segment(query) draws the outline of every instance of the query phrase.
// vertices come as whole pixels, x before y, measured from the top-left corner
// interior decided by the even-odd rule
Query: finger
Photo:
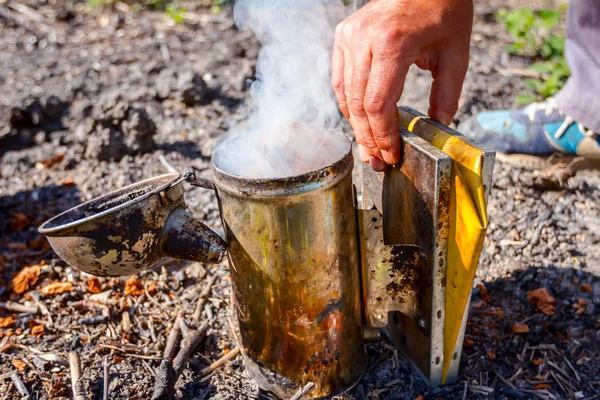
[[[396,164],[400,158],[400,138],[398,133],[399,119],[397,103],[401,96],[410,64],[404,62],[399,63],[397,57],[391,57],[383,52],[379,53],[373,55],[373,66],[369,78],[369,82],[366,91],[364,105],[372,131],[374,140],[381,152],[383,160],[390,165]]]
[[[340,23],[336,28],[334,45],[332,59],[332,77],[331,81],[334,91],[340,110],[346,118],[349,118],[349,112],[346,100],[344,82],[344,54],[341,45],[341,32],[343,28],[343,23]]]
[[[354,130],[357,142],[363,146],[367,154],[381,159],[382,157],[373,137],[368,118],[364,109],[364,97],[370,69],[371,57],[368,48],[358,49],[355,48],[353,54],[348,47],[344,49],[346,70],[345,71],[345,84],[348,108],[350,115],[350,122]]]
[[[461,57],[457,61],[457,55],[461,52],[452,52],[448,51],[444,52],[439,60],[435,69],[432,73],[434,79],[432,85],[429,102],[430,104],[428,113],[431,118],[446,125],[450,124],[457,110],[464,79],[468,68],[468,49],[465,57]]]

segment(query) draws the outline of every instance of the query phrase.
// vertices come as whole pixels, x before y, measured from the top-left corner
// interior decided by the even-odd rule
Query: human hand
[[[430,94],[428,116],[448,126],[456,112],[469,59],[469,46],[473,15],[473,0],[374,0],[340,23],[336,28],[332,67],[332,83],[340,109],[349,120],[354,130],[362,162],[370,162],[374,170],[381,171],[400,160],[400,139],[398,133],[399,118],[396,104],[400,99],[408,70],[413,63],[422,69],[431,71],[433,80]]]

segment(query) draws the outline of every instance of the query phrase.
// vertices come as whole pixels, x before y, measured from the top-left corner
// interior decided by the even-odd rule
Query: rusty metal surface
[[[375,173],[367,165],[363,169],[363,207],[368,210],[359,210],[360,239],[363,277],[363,296],[367,323],[379,326],[387,323],[385,332],[408,358],[419,373],[433,386],[441,385],[442,373],[445,272],[445,262],[447,249],[449,198],[451,163],[449,157],[421,138],[401,128],[402,144],[402,158],[399,164],[383,173]]]
[[[367,360],[362,337],[358,255],[351,175],[353,156],[349,153],[331,166],[322,170],[286,179],[247,179],[230,175],[215,168],[215,182],[229,247],[228,253],[236,306],[247,370],[261,388],[287,399],[308,382],[316,384],[310,395],[316,398],[334,395],[352,386],[361,379],[367,364]]]
[[[495,161],[495,152],[482,146],[472,139],[463,135],[459,132],[428,118],[423,114],[409,107],[399,107],[400,123],[401,126],[407,127],[416,116],[422,118],[415,122],[414,131],[418,136],[428,141],[433,141],[436,136],[442,131],[455,137],[479,150],[483,153],[481,171],[486,201],[491,189],[492,183],[493,168]],[[453,383],[457,379],[463,344],[466,325],[468,318],[468,312],[464,312],[458,337],[455,344],[446,381],[448,383]],[[465,310],[469,310],[469,304],[467,302]]]
[[[40,233],[45,234],[55,252],[70,265],[93,275],[102,276],[117,276],[134,274],[153,265],[166,255],[198,261],[215,262],[222,258],[226,249],[224,241],[198,221],[194,221],[184,210],[183,189],[179,174],[168,174],[139,182],[82,204],[55,217],[43,224],[39,229]],[[186,249],[190,247],[199,250],[191,252]]]

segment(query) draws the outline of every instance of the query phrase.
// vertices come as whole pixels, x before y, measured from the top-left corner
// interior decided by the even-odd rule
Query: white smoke
[[[236,0],[234,8],[235,24],[242,29],[252,29],[262,44],[257,63],[257,77],[250,89],[254,108],[245,124],[231,129],[215,150],[213,157],[216,165],[221,169],[229,173],[250,178],[276,178],[292,176],[320,169],[332,164],[348,152],[351,143],[336,126],[340,117],[331,85],[331,58],[335,27],[344,16],[344,8],[341,2],[334,0]]]

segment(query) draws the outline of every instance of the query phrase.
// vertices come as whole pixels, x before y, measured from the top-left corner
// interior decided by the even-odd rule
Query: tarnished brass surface
[[[282,398],[288,398],[308,382],[316,383],[310,397],[319,398],[334,395],[352,386],[361,378],[367,363],[362,337],[358,255],[351,175],[353,156],[349,153],[329,168],[287,179],[255,180],[231,176],[215,167],[215,181],[229,247],[228,251],[246,369],[260,386]]]
[[[55,217],[43,224],[38,231],[46,235],[54,251],[69,264],[88,273],[99,276],[116,276],[133,274],[150,267],[165,256],[205,262],[218,262],[223,256],[226,250],[226,242],[184,210],[183,187],[178,174],[167,174],[154,178],[139,182],[82,204]]]

